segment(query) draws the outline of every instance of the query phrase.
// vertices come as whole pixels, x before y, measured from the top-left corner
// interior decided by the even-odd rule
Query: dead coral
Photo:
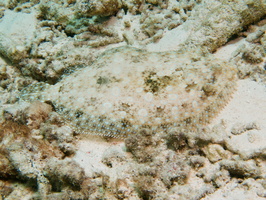
[[[206,161],[206,158],[202,156],[197,155],[193,155],[195,156],[191,156],[189,159],[189,163],[191,167],[192,166],[194,169],[198,169],[202,167],[203,167]]]
[[[233,125],[232,130],[231,128],[231,133],[234,135],[238,135],[250,130],[259,129],[259,126],[257,122],[252,122],[247,124],[243,123],[239,123],[241,122],[238,123]]]
[[[74,188],[80,190],[81,185],[85,179],[85,174],[83,169],[76,163],[71,160],[67,159],[63,160],[59,160],[55,158],[51,158],[46,164],[46,166],[44,169],[46,173],[46,176],[52,185],[53,186],[52,190],[55,191],[61,191],[64,186],[65,188],[67,184]]]
[[[21,60],[27,57],[27,51],[24,47],[20,46],[8,36],[7,35],[0,32],[0,56],[15,64],[16,64]]]
[[[249,47],[244,49],[243,52],[242,57],[246,62],[254,64],[256,63],[260,63],[263,61],[263,57],[264,58],[266,53],[264,52],[265,50],[261,47],[263,46],[255,45],[249,45]]]
[[[231,152],[225,150],[221,145],[215,144],[209,144],[209,145],[203,148],[202,149],[202,150],[208,159],[212,162],[216,162],[223,159],[227,159],[231,157]]]
[[[139,197],[142,199],[158,199],[165,200],[169,199],[169,197],[167,193],[167,190],[163,183],[157,179],[151,176],[144,176],[146,177],[140,176],[138,180],[135,180],[136,184],[135,182],[139,195]]]
[[[148,16],[143,16],[140,20],[142,30],[150,37],[154,36],[159,30],[164,30],[164,29],[171,20],[170,18],[166,19],[165,19],[163,15],[159,14],[154,14],[156,15]]]
[[[180,185],[186,184],[192,167],[189,166],[189,161],[185,155],[178,156],[176,152],[168,149],[166,143],[167,143],[166,139],[161,136],[161,134],[154,134],[151,130],[143,129],[136,134],[128,137],[125,141],[126,147],[133,155],[139,164],[138,163],[136,169],[133,173],[137,175],[133,177],[140,198],[149,199],[169,199],[168,193],[168,189],[172,187],[177,184]]]
[[[14,167],[12,165],[8,159],[8,157],[4,155],[7,155],[7,152],[3,152],[2,148],[1,150],[0,148],[0,178],[6,179],[10,179],[15,178],[18,174],[18,173]]]
[[[186,158],[181,156],[178,156],[175,152],[169,151],[167,155],[165,155],[165,161],[160,168],[160,170],[158,170],[158,175],[165,185],[169,188],[175,184],[178,184],[183,185],[187,183],[187,181],[190,171],[190,167],[188,162]]]
[[[94,0],[87,1],[89,0],[82,0],[77,3],[77,7],[78,9],[83,15],[88,16],[92,16],[96,15],[101,16],[110,16],[116,14],[122,6],[122,1],[120,0],[104,0],[100,1]]]
[[[165,138],[167,142],[167,147],[175,151],[182,151],[183,149],[188,147],[188,138],[185,132],[180,131],[182,130],[175,129],[177,130],[171,130],[167,136],[165,136]]]
[[[7,120],[0,124],[0,166],[1,170],[0,175],[0,179],[12,179],[16,182],[26,182],[27,187],[34,189],[38,188],[35,194],[43,199],[55,191],[60,190],[68,190],[71,194],[71,191],[79,193],[82,184],[85,178],[84,172],[72,159],[61,159],[65,157],[58,146],[49,144],[46,140],[36,139],[32,136],[31,129],[32,127],[27,126],[25,122],[20,124],[11,119]],[[35,113],[36,120],[39,122],[43,120],[43,116],[47,117],[48,113],[43,110],[50,110],[47,106],[36,103],[30,110],[31,114]],[[37,111],[35,106],[38,106]],[[26,109],[22,112],[26,112]],[[39,117],[42,120],[38,120]]]
[[[82,42],[92,47],[94,47],[105,46],[109,44],[118,43],[123,41],[123,38],[119,36],[117,32],[112,28],[109,28],[100,24],[90,24],[90,25],[82,30],[76,37],[79,41],[75,42],[75,44],[81,43]],[[71,26],[67,26],[66,30],[68,34],[72,34],[78,31],[80,30],[75,28],[74,27],[74,31]]]
[[[0,3],[0,5],[2,6],[6,6],[5,7],[12,10],[16,8],[16,7],[20,7],[18,8],[23,7],[21,8],[25,7],[26,7],[26,8],[34,5],[39,3],[39,0],[30,0],[32,1],[24,0],[7,0],[9,1],[4,1]],[[5,4],[3,5],[1,5],[1,4]],[[19,11],[18,9],[17,11]]]
[[[10,182],[8,181],[4,181],[0,180],[0,190],[1,198],[4,199],[7,197],[13,192],[14,188]]]
[[[25,125],[27,124],[28,128],[32,129],[36,129],[40,127],[41,123],[48,119],[48,116],[52,109],[51,105],[37,101],[33,102],[35,103],[30,104],[26,103],[22,103],[14,105],[4,109],[4,118],[7,120],[12,120]]]
[[[41,123],[48,119],[48,116],[49,114],[52,110],[52,106],[48,104],[36,101],[37,102],[33,102],[28,109],[27,114],[27,123],[28,127],[32,129],[36,129],[39,128]]]
[[[247,2],[249,1],[237,2],[224,1],[219,3],[220,7],[214,6],[216,7],[215,12],[208,10],[208,8],[203,5],[200,9],[193,13],[191,17],[195,19],[194,23],[195,27],[200,27],[200,29],[196,28],[195,30],[198,30],[196,34],[191,34],[186,40],[180,47],[181,51],[186,52],[193,49],[196,49],[203,46],[207,46],[208,50],[211,52],[215,51],[216,49],[227,42],[229,38],[236,34],[246,26],[259,20],[265,15],[265,4],[261,1],[257,1]],[[225,22],[221,27],[219,25],[221,21]],[[214,1],[209,4],[217,3],[218,2]],[[190,28],[191,26],[190,22],[187,24]],[[185,29],[189,28],[184,26],[183,28]],[[203,15],[204,13],[204,17],[198,17]],[[234,23],[230,22],[234,21]]]
[[[4,120],[12,121],[16,122],[20,124],[26,125],[27,117],[25,110],[29,107],[29,104],[27,103],[22,103],[20,104],[13,104],[13,105],[3,109],[3,114]]]
[[[154,134],[153,134],[151,130],[147,129],[141,129],[138,133],[130,136],[125,140],[125,144],[129,152],[130,151],[132,153],[139,163],[140,162],[149,162],[153,160],[154,158],[158,153],[160,151],[159,148],[155,148],[159,146],[160,142],[159,138]]]
[[[185,157],[179,156],[174,152],[166,150],[156,156],[156,159],[152,162],[148,164],[143,164],[137,165],[135,173],[136,174],[133,178],[136,187],[140,198],[149,199],[169,199],[169,195],[168,190],[176,185],[185,185],[189,177],[190,172],[191,168],[188,163]]]
[[[74,8],[70,6],[64,6],[64,9],[62,9],[62,4],[63,3],[50,1],[46,0],[42,0],[38,5],[39,9],[38,16],[39,19],[47,20],[51,20],[55,21],[62,26],[64,26],[69,22],[67,21],[71,20],[74,15]]]
[[[0,87],[2,87],[2,89],[6,89],[11,82],[10,80],[10,76],[7,72],[7,66],[3,65],[0,65]]]
[[[52,123],[51,118],[49,118],[49,122],[48,124],[44,124],[40,129],[40,133],[48,142],[57,147],[63,152],[66,157],[71,156],[75,154],[75,151],[76,149],[73,144],[74,136],[74,132],[70,127],[66,126],[59,126]]]
[[[68,24],[65,29],[66,34],[57,30],[58,23],[53,21],[48,21],[48,22],[40,24],[41,28],[39,28],[36,32],[35,38],[33,40],[29,58],[24,59],[20,61],[19,66],[21,73],[25,76],[29,76],[36,80],[41,81],[46,81],[53,84],[62,78],[63,75],[69,75],[74,71],[78,69],[88,65],[95,60],[97,56],[100,52],[98,52],[94,49],[88,49],[87,47],[88,43],[87,39],[89,40],[93,39],[95,41],[100,38],[105,36],[109,33],[106,29],[97,35],[99,33],[94,33],[88,34],[88,28],[85,23],[86,29],[82,30],[82,28],[78,29],[74,23],[74,25]],[[70,37],[66,38],[68,36],[65,34],[72,35],[70,36],[78,34],[76,40]],[[111,40],[117,38],[116,34],[114,37],[107,37]],[[86,35],[86,37],[82,38],[82,35]],[[91,35],[88,39],[87,35]]]
[[[242,161],[244,160],[238,159],[240,160],[224,160],[220,162],[220,164],[224,169],[228,170],[232,178],[233,177],[237,177],[242,178],[253,177],[257,178],[260,177],[261,173],[262,173],[260,169],[256,164],[254,160]]]

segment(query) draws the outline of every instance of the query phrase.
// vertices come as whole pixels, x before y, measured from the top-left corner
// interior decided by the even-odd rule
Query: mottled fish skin
[[[190,53],[181,54],[174,51],[166,52],[150,52],[130,47],[119,47],[106,52],[95,61],[92,65],[78,71],[66,77],[61,81],[54,85],[48,86],[41,92],[23,95],[23,99],[38,99],[44,101],[51,101],[58,112],[79,132],[115,137],[125,137],[130,134],[133,134],[142,127],[148,127],[154,130],[161,128],[166,129],[177,127],[189,129],[193,129],[209,122],[225,105],[229,100],[232,93],[235,89],[236,73],[235,67],[224,61],[217,59],[210,55],[205,57]]]

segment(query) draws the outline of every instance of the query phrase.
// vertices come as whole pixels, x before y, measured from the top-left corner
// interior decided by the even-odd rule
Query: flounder
[[[28,100],[32,99],[52,102],[57,111],[79,132],[115,137],[125,137],[136,132],[142,127],[147,127],[155,130],[159,128],[166,129],[177,127],[192,129],[207,123],[221,110],[228,101],[235,87],[236,73],[235,67],[226,62],[210,56],[203,57],[192,53],[179,53],[174,51],[164,52],[150,52],[130,47],[119,47],[107,51],[98,58],[91,66],[81,69],[66,77],[56,84],[47,86],[43,91],[28,93],[29,89],[25,90],[21,96],[24,99]]]

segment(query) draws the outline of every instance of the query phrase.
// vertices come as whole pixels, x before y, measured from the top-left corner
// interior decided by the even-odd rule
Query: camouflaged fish
[[[130,47],[119,47],[105,52],[90,66],[79,70],[63,79],[55,85],[46,85],[42,91],[38,92],[32,92],[39,89],[37,85],[26,89],[20,97],[25,100],[39,100],[52,102],[57,111],[79,132],[115,137],[125,137],[128,135],[136,133],[141,127],[147,127],[154,130],[162,128],[166,130],[173,127],[178,127],[192,129],[207,123],[221,110],[228,101],[235,88],[236,72],[235,67],[224,61],[217,59],[212,56],[203,57],[192,53],[182,54],[174,51],[164,52],[150,52]]]

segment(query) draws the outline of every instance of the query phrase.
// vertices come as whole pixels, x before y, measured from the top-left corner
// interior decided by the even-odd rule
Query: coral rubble
[[[64,199],[83,200],[115,199],[134,200],[158,200],[259,199],[265,199],[266,195],[266,145],[265,141],[266,121],[265,58],[266,52],[266,2],[259,0],[244,0],[238,1],[220,0],[44,0],[5,0],[0,3],[0,199],[17,200],[25,199],[36,200]]]

